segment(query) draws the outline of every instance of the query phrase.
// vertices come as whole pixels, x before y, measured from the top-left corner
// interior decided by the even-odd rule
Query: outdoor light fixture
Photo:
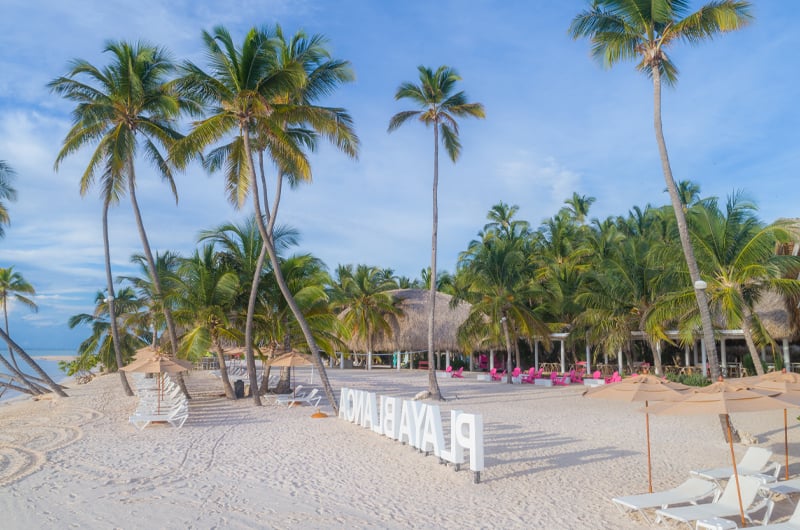
[[[698,290],[704,290],[708,287],[706,282],[702,280],[699,280],[694,282],[694,288]]]

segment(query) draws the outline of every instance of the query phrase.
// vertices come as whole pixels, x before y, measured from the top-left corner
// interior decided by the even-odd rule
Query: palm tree
[[[459,283],[465,287],[458,290],[453,300],[454,304],[461,300],[465,300],[472,304],[469,316],[460,331],[460,335],[474,339],[482,337],[496,343],[500,338],[498,325],[502,330],[507,352],[506,364],[507,380],[511,384],[512,341],[509,332],[509,325],[514,333],[514,345],[518,338],[540,336],[549,344],[549,328],[537,315],[530,302],[536,297],[531,280],[533,269],[520,241],[502,239],[485,233],[481,241],[472,241],[469,249],[459,257]]]
[[[481,103],[468,103],[466,94],[462,91],[454,93],[455,85],[461,79],[455,70],[446,66],[440,66],[435,72],[429,68],[419,65],[419,85],[404,81],[395,92],[395,100],[410,99],[420,110],[401,111],[390,118],[388,131],[392,132],[413,118],[433,128],[434,136],[433,198],[431,268],[428,334],[429,392],[435,398],[442,399],[434,369],[434,324],[435,312],[437,239],[438,229],[438,163],[439,135],[451,161],[456,162],[461,151],[457,118],[466,117],[485,118],[485,110]]]
[[[119,349],[122,355],[123,363],[128,362],[133,358],[136,350],[150,343],[150,334],[146,319],[142,318],[144,302],[137,297],[132,286],[125,286],[118,291],[115,301],[116,317],[121,322],[115,339],[113,335],[110,317],[110,301],[107,292],[99,291],[95,297],[95,308],[93,312],[73,315],[68,321],[68,325],[71,329],[81,326],[91,326],[92,333],[78,347],[76,359],[67,363],[62,367],[70,375],[90,370],[99,364],[109,371],[119,370],[115,350]]]
[[[281,275],[278,255],[274,246],[273,235],[282,182],[285,177],[291,184],[311,180],[311,170],[304,148],[313,148],[318,135],[323,135],[348,155],[356,156],[358,144],[349,115],[341,109],[312,105],[319,97],[331,94],[339,84],[353,78],[348,63],[331,60],[322,37],[307,38],[301,33],[289,43],[285,42],[279,29],[274,37],[264,30],[250,29],[240,48],[236,47],[231,36],[224,27],[217,26],[212,33],[202,32],[211,67],[210,74],[191,63],[186,63],[177,85],[181,90],[202,100],[210,110],[210,115],[196,124],[185,140],[176,147],[172,156],[181,165],[233,131],[235,139],[221,150],[212,151],[210,159],[223,160],[229,169],[227,189],[238,206],[249,193],[253,203],[255,219],[280,289],[299,324],[318,369],[326,394],[334,409],[338,409],[310,328]],[[276,190],[271,209],[266,199],[266,182],[263,178],[264,206],[262,210],[258,176],[252,150],[255,145],[261,162],[265,151],[277,169]],[[252,323],[260,274],[258,269],[252,285],[245,334],[248,368],[251,374],[251,386],[255,387],[255,362],[252,352]],[[260,405],[258,393],[252,392],[255,404]]]
[[[575,319],[576,324],[585,328],[588,340],[614,355],[629,349],[631,333],[635,331],[654,331],[647,327],[649,313],[665,284],[657,282],[660,269],[652,256],[653,232],[646,231],[617,239],[607,252],[594,254],[594,259],[580,287],[575,301],[585,308]],[[656,343],[659,339],[654,334],[647,333],[649,343],[653,352],[655,374],[663,373]],[[599,231],[592,231],[592,240],[608,239],[609,235]],[[612,235],[619,232],[614,228],[606,228]],[[603,244],[599,241],[591,245],[595,248]]]
[[[391,319],[402,315],[399,302],[389,291],[397,288],[397,283],[391,278],[387,279],[381,268],[359,265],[354,270],[351,265],[338,267],[332,297],[334,310],[340,314],[343,326],[351,334],[363,340],[366,344],[367,358],[371,358],[373,351],[373,340],[376,333],[381,332],[390,337],[392,332]]]
[[[156,297],[162,297],[162,289],[155,271],[155,263],[136,195],[136,178],[134,161],[140,149],[168,184],[177,202],[177,195],[172,169],[158,147],[167,148],[180,136],[169,124],[184,111],[192,111],[196,108],[191,102],[178,96],[166,83],[167,77],[175,68],[168,54],[164,49],[143,43],[109,42],[103,51],[113,55],[110,64],[101,69],[84,60],[76,59],[67,75],[55,79],[48,84],[52,91],[77,104],[73,114],[73,124],[55,161],[56,170],[64,159],[88,144],[96,144],[88,165],[80,180],[81,195],[85,195],[100,171],[103,206],[104,240],[106,244],[106,271],[112,323],[116,321],[107,244],[107,208],[118,201],[126,186],[129,195],[144,253],[153,278]],[[172,352],[177,353],[178,345],[176,332],[169,308],[164,307]],[[125,375],[120,373],[126,393],[131,394]],[[121,353],[117,350],[117,364],[122,364]]]
[[[578,14],[573,20],[569,29],[573,38],[587,37],[591,40],[593,56],[609,67],[622,60],[638,59],[637,69],[652,78],[654,90],[654,127],[665,180],[677,221],[681,242],[701,317],[704,341],[708,354],[712,380],[720,375],[710,311],[691,241],[680,195],[673,176],[664,139],[661,117],[661,91],[662,77],[667,85],[674,85],[677,80],[677,68],[667,54],[667,49],[677,41],[685,41],[693,44],[712,37],[717,33],[737,30],[750,20],[750,3],[739,0],[719,0],[706,4],[694,13],[689,13],[688,3],[683,0],[592,0],[592,7]]]
[[[765,293],[772,292],[787,298],[800,296],[800,280],[796,279],[796,272],[800,266],[800,257],[776,254],[774,245],[793,241],[797,236],[789,221],[780,221],[764,226],[755,215],[756,206],[737,191],[730,196],[723,211],[715,198],[703,200],[688,211],[690,228],[704,274],[708,279],[708,296],[715,314],[730,328],[741,328],[758,376],[764,374],[756,347],[775,343],[765,329],[754,307]],[[665,319],[671,314],[683,315],[689,330],[696,325],[696,309],[688,303],[688,292],[677,292],[664,301],[655,317]],[[787,278],[790,272],[795,278]]]
[[[574,191],[571,198],[564,201],[567,206],[568,211],[579,224],[584,224],[588,215],[589,210],[591,206],[596,200],[596,198],[579,194]]]
[[[7,268],[0,268],[0,305],[2,305],[6,333],[10,335],[8,315],[8,306],[11,300],[21,304],[36,312],[39,308],[34,301],[25,295],[36,295],[35,290],[33,286],[25,280],[19,272],[15,272],[11,266]],[[9,345],[9,352],[10,358],[15,368],[19,370],[13,351]]]
[[[196,251],[192,257],[181,261],[178,272],[177,289],[179,305],[175,313],[176,320],[186,330],[181,339],[181,350],[186,358],[198,358],[213,349],[217,356],[224,391],[227,399],[237,399],[228,376],[222,344],[222,340],[238,341],[240,335],[231,324],[230,317],[239,287],[237,274],[220,263],[212,245],[205,245],[201,251]]]
[[[11,186],[11,182],[15,176],[15,172],[8,163],[0,159],[0,238],[5,236],[3,225],[9,225],[10,219],[7,207],[4,201],[16,201],[16,190]]]

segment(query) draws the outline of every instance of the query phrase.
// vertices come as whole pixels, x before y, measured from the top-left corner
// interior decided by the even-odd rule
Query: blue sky
[[[0,266],[13,266],[37,287],[38,314],[11,306],[11,334],[24,348],[74,348],[89,331],[67,329],[68,316],[92,310],[94,294],[103,287],[101,209],[96,191],[81,199],[77,182],[88,161],[89,150],[73,155],[54,173],[53,162],[70,123],[70,104],[49,93],[45,83],[66,72],[73,57],[104,65],[103,46],[107,40],[143,40],[168,47],[176,59],[203,63],[200,32],[223,23],[238,40],[253,25],[280,23],[288,34],[299,29],[328,36],[334,57],[351,61],[358,80],[341,88],[327,103],[349,109],[363,145],[357,162],[325,147],[313,156],[314,183],[285,194],[278,219],[302,231],[301,251],[313,252],[332,269],[341,263],[363,263],[396,269],[397,273],[416,278],[430,260],[432,131],[412,122],[390,135],[385,131],[391,115],[410,106],[392,99],[399,82],[417,80],[417,65],[456,67],[470,100],[485,104],[487,119],[461,121],[462,158],[454,165],[444,157],[440,162],[439,267],[453,271],[458,254],[484,225],[487,209],[501,200],[521,207],[519,216],[537,226],[560,208],[573,191],[596,198],[590,217],[624,214],[634,205],[668,203],[652,129],[652,84],[628,62],[606,71],[590,58],[588,41],[574,41],[566,34],[571,18],[588,4],[582,0],[439,1],[297,0],[162,1],[88,0],[4,0],[0,24],[0,158],[15,167],[18,201],[9,205],[12,222],[0,244]],[[796,168],[800,165],[795,51],[800,48],[799,12],[776,0],[754,2],[755,21],[747,28],[692,48],[681,43],[670,53],[681,71],[677,88],[663,91],[664,128],[675,176],[700,183],[703,195],[724,197],[740,189],[758,203],[763,220],[797,216]],[[195,165],[177,178],[180,201],[176,206],[164,184],[143,164],[138,165],[138,195],[153,249],[192,252],[198,231],[244,217],[225,202],[220,175],[208,175]],[[110,214],[114,274],[131,273],[130,256],[141,249],[128,201]]]

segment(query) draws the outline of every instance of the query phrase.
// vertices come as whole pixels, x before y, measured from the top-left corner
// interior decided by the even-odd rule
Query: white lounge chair
[[[185,422],[188,418],[188,403],[184,403],[157,414],[155,411],[137,411],[129,418],[129,422],[134,425],[137,429],[142,430],[153,422],[166,422],[174,427],[178,428],[182,427]]]
[[[702,504],[656,510],[657,521],[665,518],[683,522],[692,527],[692,522],[697,520],[740,516],[740,508],[737,493],[736,481],[732,475],[720,497],[714,502]],[[765,506],[769,506],[770,500],[758,495],[762,482],[759,478],[751,476],[739,476],[739,483],[741,490],[741,498],[746,519],[752,522],[751,514],[759,510]],[[767,523],[771,511],[768,507],[763,523]]]
[[[779,523],[767,524],[760,526],[750,527],[751,529],[764,530],[800,530],[800,503],[798,503],[790,519],[784,522]]]
[[[277,397],[276,403],[288,406],[307,403],[317,407],[323,396],[318,395],[318,389],[314,388],[307,394],[301,396],[283,395]]]
[[[647,522],[651,522],[647,514],[644,510],[648,509],[667,508],[671,505],[689,503],[694,504],[713,495],[715,501],[721,491],[717,483],[695,477],[691,477],[683,483],[671,489],[663,491],[613,498],[612,502],[623,512],[640,512]]]
[[[739,463],[737,465],[737,471],[740,476],[745,475],[761,475],[762,482],[771,482],[777,480],[781,467],[780,463],[770,462],[773,452],[768,449],[760,447],[749,447]],[[724,467],[701,470],[692,470],[689,474],[702,478],[719,482],[733,475],[733,466]]]

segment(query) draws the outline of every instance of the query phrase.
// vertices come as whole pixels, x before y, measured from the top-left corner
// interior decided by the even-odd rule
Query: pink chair
[[[614,383],[616,382],[620,382],[622,379],[618,371],[615,371],[610,378],[606,378],[605,380],[606,384]]]
[[[453,372],[452,371],[451,377],[456,378],[463,378],[463,374],[462,376],[463,370],[465,368],[461,367],[459,369]]]
[[[479,369],[482,370],[487,370],[488,368],[488,358],[485,354],[481,354],[479,360]]]
[[[453,370],[452,366],[448,365],[446,368],[446,373],[452,377],[452,374]]]
[[[569,375],[570,379],[570,383],[583,383],[583,373],[581,372],[577,372],[573,369],[574,370],[570,370]]]
[[[521,373],[521,369],[519,367],[515,367],[512,372],[512,377],[520,377]]]
[[[534,383],[535,378],[536,380],[537,375],[535,367],[531,367],[528,372],[527,374],[522,375],[522,382],[527,383]]]
[[[592,376],[593,379],[603,379],[602,373],[598,370],[593,373]]]
[[[567,374],[560,376],[555,372],[551,372],[551,380],[554,385],[566,386],[568,377],[569,379],[569,374]]]
[[[494,381],[500,381],[504,378],[506,374],[505,370],[500,374],[497,373],[496,368],[492,368],[490,371],[491,379]]]

